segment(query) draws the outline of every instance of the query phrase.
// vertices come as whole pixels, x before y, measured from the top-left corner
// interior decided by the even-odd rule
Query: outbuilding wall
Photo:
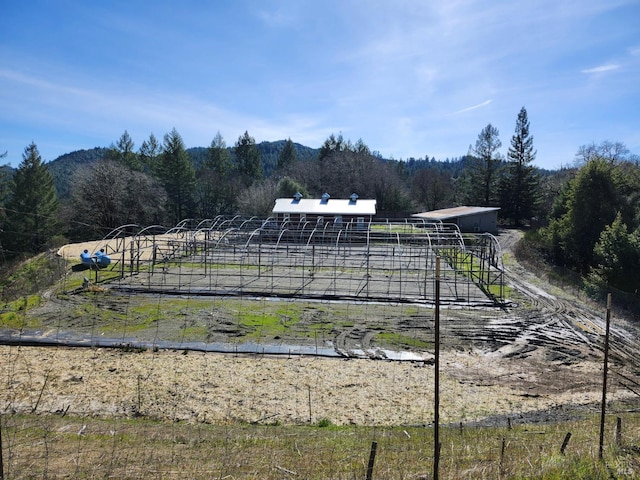
[[[466,216],[462,216],[455,219],[455,222],[459,227],[462,232],[482,233],[484,232],[493,233],[497,233],[497,211],[490,211]]]

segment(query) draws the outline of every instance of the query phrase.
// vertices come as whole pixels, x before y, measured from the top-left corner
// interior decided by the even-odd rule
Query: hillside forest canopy
[[[527,247],[554,265],[570,269],[583,277],[585,287],[596,296],[611,287],[635,293],[640,285],[640,161],[622,143],[609,141],[578,147],[575,159],[567,159],[567,167],[548,172],[533,165],[537,154],[527,112],[524,106],[519,112],[504,155],[499,130],[490,124],[483,128],[464,156],[440,160],[427,156],[402,160],[386,159],[359,139],[355,142],[332,133],[318,150],[290,140],[257,143],[247,130],[230,146],[218,131],[208,147],[187,148],[175,127],[160,139],[151,134],[138,145],[126,130],[111,146],[71,152],[48,163],[43,161],[34,142],[26,147],[19,168],[0,167],[0,251],[3,264],[70,242],[102,238],[116,227],[127,224],[172,226],[184,218],[204,219],[221,215],[270,216],[276,198],[293,196],[297,192],[316,199],[326,192],[335,198],[347,198],[353,193],[377,200],[378,218],[401,219],[413,213],[463,205],[500,206],[499,219],[503,227],[525,227]]]

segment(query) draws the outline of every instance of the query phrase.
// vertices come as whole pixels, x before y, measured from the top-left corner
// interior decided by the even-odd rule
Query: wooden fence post
[[[572,435],[571,432],[568,432],[565,437],[561,447],[560,452],[563,456],[567,446]]]

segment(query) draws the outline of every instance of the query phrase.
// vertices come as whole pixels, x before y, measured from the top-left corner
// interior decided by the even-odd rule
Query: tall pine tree
[[[7,216],[2,235],[4,248],[9,254],[18,253],[37,253],[43,251],[52,237],[58,232],[59,226],[57,216],[59,205],[53,177],[42,160],[35,143],[32,143],[24,149],[23,160],[15,173],[11,187],[10,199],[6,207]]]
[[[228,177],[233,167],[229,150],[227,148],[226,143],[219,130],[210,145],[207,152],[207,158],[205,162],[205,167],[213,170],[215,174],[224,179]]]
[[[516,226],[520,226],[524,220],[530,220],[535,214],[540,201],[539,189],[540,185],[540,178],[532,163],[535,159],[537,153],[533,147],[533,138],[530,134],[530,125],[526,109],[523,106],[518,115],[514,134],[511,139],[511,143],[507,155],[508,162],[500,179],[500,198],[501,214],[503,218],[511,219]]]
[[[110,159],[120,163],[132,170],[137,171],[142,170],[142,164],[138,155],[134,151],[134,142],[126,129],[125,131],[119,139],[115,146],[113,145],[109,148],[108,157]]]
[[[254,181],[262,179],[263,173],[260,153],[256,146],[254,139],[245,131],[244,135],[239,137],[234,149],[236,158],[237,169],[246,187],[253,185]]]
[[[233,166],[230,153],[221,134],[217,132],[207,151],[207,158],[197,172],[196,191],[197,208],[199,216],[203,218],[210,218],[220,214],[229,214],[233,212],[234,202],[234,186],[232,180],[232,174]]]
[[[151,133],[148,140],[143,141],[138,153],[138,155],[142,168],[143,172],[154,174],[158,168],[157,162],[161,149],[159,143],[153,133]]]
[[[281,172],[287,172],[290,167],[297,161],[297,153],[294,145],[291,139],[289,137],[285,142],[283,149],[280,153],[278,157],[277,165],[277,169]]]
[[[162,152],[160,156],[157,174],[166,191],[168,199],[168,213],[171,221],[177,222],[185,218],[192,213],[192,192],[195,181],[195,170],[181,137],[174,127],[169,134],[165,134]]]
[[[467,203],[483,206],[493,206],[497,201],[497,193],[498,169],[501,161],[501,157],[498,151],[502,145],[499,139],[499,130],[489,123],[480,133],[474,147],[470,147],[469,152],[469,161],[466,174],[466,192],[465,199]]]

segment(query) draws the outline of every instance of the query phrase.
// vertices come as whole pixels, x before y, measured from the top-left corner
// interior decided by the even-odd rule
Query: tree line
[[[635,294],[640,286],[640,161],[620,142],[605,142],[580,147],[577,156],[577,165],[567,173],[567,177],[560,187],[549,210],[545,225],[529,233],[528,239],[552,264],[571,269],[583,277],[586,289],[595,296],[601,296],[611,287]]]
[[[640,175],[637,161],[622,144],[609,142],[579,148],[578,161],[573,167],[551,172],[533,166],[537,153],[525,107],[519,111],[505,157],[501,153],[502,144],[498,129],[490,124],[483,128],[465,156],[438,162],[435,158],[385,159],[359,139],[355,142],[332,133],[317,151],[288,140],[258,145],[247,131],[230,147],[218,131],[207,148],[187,149],[175,127],[160,140],[152,134],[137,147],[127,130],[110,148],[92,150],[89,161],[79,161],[63,170],[42,161],[35,142],[25,148],[22,162],[13,174],[7,168],[0,170],[0,193],[1,251],[4,258],[41,251],[62,242],[101,238],[115,227],[127,224],[172,226],[184,218],[211,218],[217,215],[252,215],[268,218],[276,198],[302,193],[306,197],[318,197],[327,191],[335,198],[346,198],[355,191],[361,198],[376,198],[379,217],[399,218],[415,212],[463,205],[498,206],[501,224],[534,227],[529,239],[551,261],[571,268],[597,281],[624,286],[636,281],[639,259],[635,258],[640,237]]]

